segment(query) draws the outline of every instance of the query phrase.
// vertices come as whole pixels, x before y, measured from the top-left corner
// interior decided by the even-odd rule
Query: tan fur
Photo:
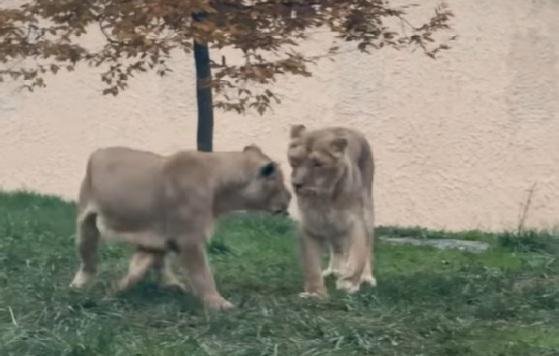
[[[79,196],[77,226],[77,247],[82,263],[71,284],[72,287],[81,288],[91,281],[97,270],[96,251],[100,240],[119,240],[135,245],[137,250],[131,260],[128,274],[118,284],[117,290],[127,289],[142,279],[151,267],[159,271],[164,283],[186,290],[170,269],[167,257],[170,252],[175,252],[185,267],[193,290],[210,309],[226,309],[234,306],[221,296],[217,290],[208,263],[205,250],[205,242],[210,237],[215,217],[233,210],[262,210],[277,213],[286,213],[291,197],[285,186],[281,168],[256,146],[248,146],[241,152],[205,153],[193,151],[183,151],[170,156],[162,156],[147,152],[121,147],[112,147],[98,150],[90,156]]]
[[[335,275],[337,288],[352,293],[358,291],[363,281],[375,287],[376,281],[373,275],[373,260],[372,262],[374,215],[372,189],[374,166],[371,148],[365,137],[357,131],[340,127],[331,127],[309,131],[302,125],[294,125],[291,130],[291,140],[288,151],[288,159],[292,167],[291,182],[296,193],[299,209],[301,213],[301,235],[300,242],[302,263],[304,269],[305,283],[303,296],[323,296],[327,295],[323,278],[329,275]],[[330,260],[329,267],[321,273],[321,254],[326,247],[330,252]]]

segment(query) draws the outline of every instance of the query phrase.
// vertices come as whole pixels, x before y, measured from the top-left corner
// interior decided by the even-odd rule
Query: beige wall
[[[459,37],[452,50],[435,62],[417,52],[385,50],[369,56],[352,53],[341,55],[335,63],[323,61],[310,79],[287,78],[276,85],[283,96],[283,104],[264,116],[216,112],[215,149],[239,149],[245,144],[256,143],[284,163],[289,124],[304,123],[310,127],[344,124],[362,130],[372,140],[377,162],[376,207],[379,224],[419,225],[433,228],[462,229],[480,228],[496,230],[516,228],[520,206],[531,185],[537,184],[527,222],[529,226],[544,228],[559,225],[559,0],[455,0],[448,2],[456,14],[455,29]],[[162,80],[151,74],[134,80],[129,90],[116,98],[99,95],[101,84],[97,73],[86,68],[71,74],[62,74],[48,81],[49,87],[34,94],[16,93],[6,85],[0,86],[0,186],[4,189],[26,188],[73,198],[76,194],[88,154],[97,147],[108,145],[128,145],[166,153],[195,146],[195,108],[192,61],[179,55],[173,63],[175,74]],[[324,35],[318,34],[305,50],[318,51],[327,44]]]

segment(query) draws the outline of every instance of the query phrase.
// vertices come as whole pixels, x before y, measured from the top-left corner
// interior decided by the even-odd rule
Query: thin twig
[[[12,309],[11,306],[8,306],[8,308],[11,318],[13,325],[17,327],[18,325],[16,320]]]
[[[519,214],[519,221],[517,229],[517,233],[519,234],[523,232],[525,228],[525,223],[527,219],[529,210],[531,206],[533,197],[535,192],[535,189],[537,185],[537,182],[535,182],[528,191],[526,201],[523,205],[521,202],[521,210]]]

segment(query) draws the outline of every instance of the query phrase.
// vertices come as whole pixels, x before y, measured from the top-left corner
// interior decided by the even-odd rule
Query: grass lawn
[[[0,355],[372,355],[559,355],[559,236],[550,233],[500,234],[469,232],[450,234],[419,229],[379,228],[378,233],[384,235],[413,235],[425,238],[446,237],[488,241],[492,248],[480,255],[456,251],[442,251],[426,247],[393,246],[377,242],[376,265],[378,288],[366,288],[356,295],[348,296],[334,291],[332,280],[328,282],[332,297],[322,302],[303,300],[297,297],[302,287],[302,275],[298,264],[293,221],[265,216],[234,216],[222,220],[209,247],[211,260],[219,290],[238,307],[231,312],[206,314],[193,296],[157,288],[152,276],[129,292],[116,296],[107,293],[111,283],[126,272],[130,250],[127,246],[106,245],[101,248],[100,276],[97,283],[85,291],[72,291],[67,287],[78,265],[74,249],[74,206],[55,198],[22,193],[0,193]]]

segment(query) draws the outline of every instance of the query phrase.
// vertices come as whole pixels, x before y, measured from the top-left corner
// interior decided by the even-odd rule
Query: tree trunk
[[[209,51],[207,44],[194,41],[194,56],[196,71],[197,105],[198,109],[197,144],[198,151],[212,152],[213,148],[213,107],[211,81],[211,75]],[[196,14],[192,16],[195,21],[201,21],[204,15]]]

